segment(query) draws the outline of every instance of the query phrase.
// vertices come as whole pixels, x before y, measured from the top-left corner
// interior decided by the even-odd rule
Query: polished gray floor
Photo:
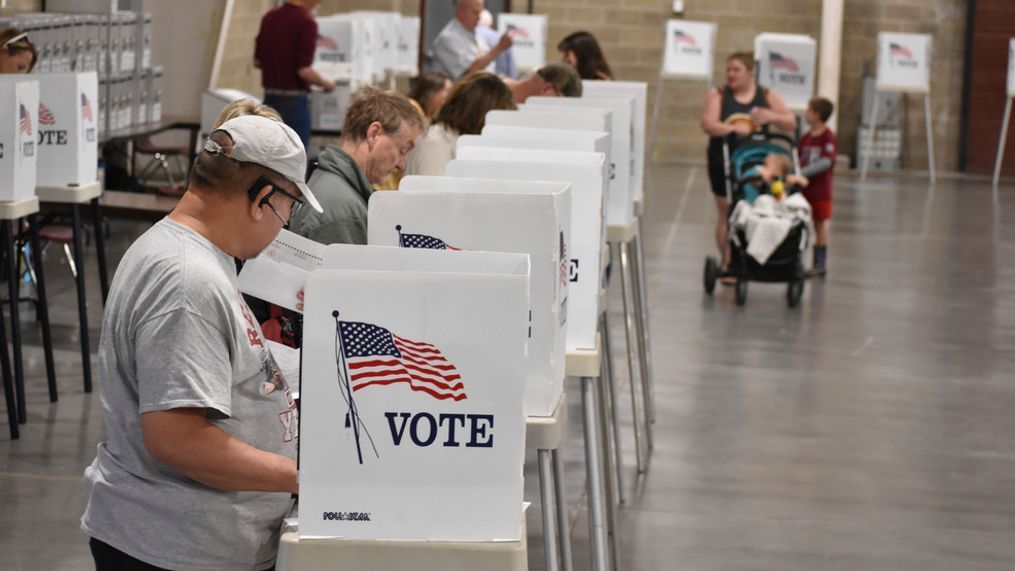
[[[1015,182],[996,193],[981,179],[944,177],[932,189],[921,175],[874,178],[862,188],[847,176],[838,179],[828,278],[808,283],[800,308],[786,308],[784,285],[752,284],[746,306],[735,306],[731,289],[717,288],[714,299],[704,296],[701,285],[702,257],[711,252],[714,211],[701,165],[667,165],[654,169],[646,225],[646,248],[658,414],[655,449],[647,476],[636,475],[627,400],[621,402],[628,504],[620,511],[621,569],[764,570],[958,570],[1015,569],[1015,265]],[[38,336],[26,310],[29,419],[19,442],[0,436],[0,569],[87,569],[91,563],[77,521],[81,511],[80,476],[103,433],[99,398],[82,393],[72,281],[55,248],[47,260],[58,349],[60,402],[48,403]],[[584,476],[576,385],[567,385],[572,406],[565,453],[577,569],[588,568],[587,531],[582,492]],[[529,513],[531,569],[543,568],[538,503]],[[610,300],[616,362],[622,372],[623,342],[618,295]],[[114,224],[114,259],[144,226]],[[89,266],[93,347],[97,341],[100,311],[94,265]],[[537,500],[534,469],[528,469],[527,497]]]

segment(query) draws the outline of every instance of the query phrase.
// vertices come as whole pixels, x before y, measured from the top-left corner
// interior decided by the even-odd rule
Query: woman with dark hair
[[[511,91],[501,79],[490,73],[483,72],[466,76],[452,90],[444,104],[438,111],[433,123],[408,157],[406,173],[412,175],[442,176],[447,163],[455,157],[458,137],[463,134],[481,134],[487,112],[493,110],[512,110],[516,108]]]
[[[433,70],[421,74],[409,94],[409,98],[417,102],[423,110],[428,120],[433,119],[438,110],[448,97],[453,85],[451,77],[441,71]]]
[[[567,36],[558,44],[557,49],[562,53],[562,61],[571,65],[576,69],[582,79],[599,80],[613,80],[614,76],[596,39],[590,32],[578,31]]]
[[[723,139],[729,136],[745,137],[757,130],[767,129],[770,124],[791,133],[796,127],[796,118],[777,94],[756,84],[753,72],[755,63],[753,55],[747,52],[735,52],[726,59],[726,85],[720,88],[710,89],[703,106],[701,118],[701,129],[710,136],[707,155],[710,184],[717,211],[717,222],[715,232],[716,243],[722,255],[722,273],[727,274],[730,254],[727,239],[726,221],[729,205],[726,194],[726,183],[723,153]],[[728,285],[736,281],[725,275],[722,281]]]
[[[0,33],[0,73],[30,73],[34,68],[38,60],[38,54],[35,46],[28,38],[27,34],[16,28],[9,28]]]

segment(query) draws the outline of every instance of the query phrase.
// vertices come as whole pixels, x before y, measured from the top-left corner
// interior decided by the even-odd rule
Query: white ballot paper
[[[239,276],[239,287],[242,292],[285,308],[302,313],[297,307],[299,293],[304,287],[310,272],[320,267],[323,260],[324,245],[283,229],[272,243],[256,257],[246,262]]]

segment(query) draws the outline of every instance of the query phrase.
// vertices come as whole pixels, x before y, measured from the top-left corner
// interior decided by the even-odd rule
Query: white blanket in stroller
[[[746,252],[760,264],[765,264],[778,247],[786,238],[796,221],[803,221],[807,226],[808,236],[813,235],[813,224],[810,204],[800,193],[787,196],[784,200],[778,201],[771,195],[765,194],[758,196],[752,204],[744,200],[737,203],[731,216],[731,221],[736,229],[744,230],[747,241]]]

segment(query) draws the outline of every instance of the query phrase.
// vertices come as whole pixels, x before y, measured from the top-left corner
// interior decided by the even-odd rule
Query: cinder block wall
[[[839,143],[841,152],[853,153],[860,114],[862,79],[865,62],[875,60],[877,31],[928,33],[934,36],[934,59],[932,63],[933,120],[938,168],[957,169],[959,139],[966,0],[845,0],[839,115]],[[569,33],[583,28],[597,36],[618,79],[649,81],[651,111],[662,56],[664,21],[672,17],[670,0],[623,0],[613,4],[595,3],[590,0],[535,0],[535,12],[550,17],[547,60],[557,59],[556,43]],[[732,51],[753,50],[753,39],[760,32],[802,33],[821,40],[821,0],[686,0],[684,19],[717,22],[718,28],[715,86],[723,83],[723,61]],[[666,80],[658,125],[657,159],[704,157],[705,139],[698,126],[700,108],[707,87],[704,81]],[[911,96],[906,111],[906,166],[922,169],[926,164],[925,137],[921,99]]]

